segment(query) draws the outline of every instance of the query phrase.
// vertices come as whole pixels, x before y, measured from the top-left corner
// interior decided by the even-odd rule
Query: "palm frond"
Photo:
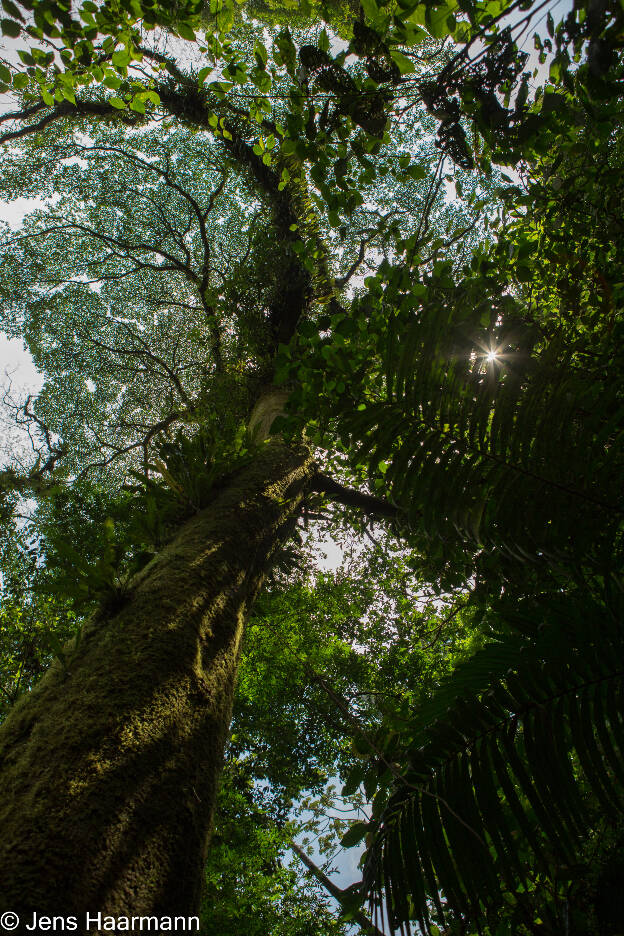
[[[620,524],[624,510],[621,483],[624,460],[623,403],[618,379],[604,380],[607,362],[612,373],[618,370],[614,348],[607,336],[602,347],[591,346],[597,365],[586,367],[587,335],[565,332],[545,339],[532,322],[522,319],[519,304],[510,296],[483,295],[483,279],[471,283],[469,278],[456,286],[429,290],[429,299],[417,310],[396,310],[381,357],[384,362],[384,394],[346,417],[345,422],[353,438],[360,440],[353,461],[367,464],[370,477],[378,476],[380,462],[386,462],[385,479],[396,503],[403,507],[413,528],[449,542],[497,546],[521,561],[546,555],[556,559],[580,553]]]
[[[624,630],[621,618],[601,605],[573,594],[544,609],[542,625],[534,638],[515,635],[489,645],[459,667],[412,721],[406,740],[408,766],[398,780],[374,830],[365,861],[364,882],[373,903],[384,900],[388,917],[396,926],[407,927],[411,918],[428,932],[430,907],[435,904],[441,914],[440,891],[452,916],[483,922],[505,891],[513,893],[526,879],[529,865],[548,869],[573,866],[596,814],[617,817],[624,805],[624,720],[621,703],[624,690]]]

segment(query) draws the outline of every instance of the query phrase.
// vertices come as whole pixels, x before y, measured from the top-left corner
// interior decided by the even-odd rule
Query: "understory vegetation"
[[[27,348],[43,382],[37,393],[7,384],[3,419],[13,427],[0,472],[0,817],[0,911],[30,907],[30,880],[55,893],[54,868],[77,907],[99,895],[105,913],[199,912],[204,936],[384,936],[621,936],[624,929],[624,587],[623,572],[624,10],[610,0],[575,0],[567,7],[527,0],[102,0],[3,0],[0,90],[8,104],[1,114],[0,328]],[[103,849],[87,861],[73,849],[99,796]],[[46,716],[56,705],[67,720],[46,740]],[[49,742],[51,768],[31,769]],[[197,841],[187,857],[183,830],[187,820]],[[64,790],[55,763],[76,779]]]

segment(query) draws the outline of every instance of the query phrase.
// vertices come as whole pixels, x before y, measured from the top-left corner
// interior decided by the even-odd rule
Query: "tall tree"
[[[23,97],[20,108],[1,117],[8,151],[3,184],[6,194],[47,194],[51,202],[5,238],[4,327],[26,337],[47,382],[35,407],[22,410],[41,436],[42,457],[29,473],[4,472],[2,490],[46,492],[46,480],[79,486],[94,477],[123,515],[124,487],[136,487],[118,535],[109,516],[90,567],[69,543],[57,550],[82,575],[83,597],[100,599],[100,608],[45,678],[15,706],[2,729],[3,895],[7,908],[138,913],[188,912],[196,908],[245,620],[269,570],[303,512],[330,498],[362,517],[383,517],[399,525],[441,592],[477,577],[478,607],[491,605],[501,579],[510,595],[567,590],[575,579],[605,591],[617,573],[621,502],[614,480],[621,464],[617,392],[601,410],[581,364],[599,334],[598,369],[616,373],[612,336],[619,322],[617,296],[600,267],[572,320],[555,329],[562,289],[538,288],[544,307],[533,309],[523,262],[539,233],[505,229],[491,250],[486,229],[497,210],[482,197],[492,185],[491,159],[539,158],[574,126],[585,94],[604,97],[618,79],[618,14],[579,6],[552,35],[555,47],[548,92],[529,100],[525,59],[499,21],[506,6],[429,4],[330,6],[322,29],[312,2],[288,30],[255,5],[237,14],[232,3],[214,4],[202,22],[199,5],[82,4],[78,13],[46,1],[11,6],[2,26],[6,36],[31,36],[18,68],[3,65],[0,78]],[[374,894],[385,888],[389,918],[400,926],[412,915],[427,927],[427,901],[441,886],[454,913],[478,920],[491,871],[484,853],[481,876],[469,870],[465,831],[485,807],[468,801],[469,818],[437,835],[434,864],[419,843],[420,878],[401,864],[421,832],[412,821],[410,846],[397,816],[413,780],[416,727],[404,742],[397,711],[388,750],[364,728],[377,760],[366,791],[381,783],[370,828],[355,828],[348,841],[372,834],[367,876]],[[594,793],[593,766],[616,770],[607,742],[619,726],[608,708],[599,753],[584,757],[572,738]],[[589,49],[575,88],[568,48]],[[547,526],[522,515],[525,500],[534,500]],[[534,427],[531,416],[550,397],[558,405]],[[554,787],[526,749],[542,791]],[[448,34],[463,44],[454,52],[435,42]],[[462,197],[454,206],[444,200],[446,182]],[[586,527],[580,552],[571,540],[577,525]],[[328,687],[340,709],[350,714],[341,694]],[[275,424],[288,396],[289,418]],[[284,435],[266,441],[271,426]]]
[[[280,103],[269,116],[224,97],[225,85],[198,91],[197,76],[155,49],[140,54],[173,74],[165,79],[154,69],[158,92],[146,92],[183,126],[190,124],[207,138],[199,148],[185,129],[164,128],[124,140],[81,119],[120,113],[118,95],[52,108],[49,147],[33,151],[31,168],[38,187],[44,173],[53,204],[6,244],[13,260],[5,287],[16,328],[30,335],[34,357],[49,376],[35,414],[48,435],[61,435],[66,453],[62,471],[79,475],[110,467],[108,485],[134,467],[153,494],[153,472],[160,473],[179,500],[151,542],[158,554],[124,590],[105,602],[76,645],[11,714],[3,728],[6,871],[3,897],[20,913],[35,905],[81,912],[96,904],[105,912],[188,912],[197,905],[205,847],[228,724],[243,622],[275,554],[287,537],[318,472],[305,446],[261,442],[275,415],[271,386],[277,347],[288,343],[300,321],[318,319],[316,300],[328,301],[338,289],[309,196],[303,166],[293,149],[278,153]],[[362,207],[358,220],[362,230],[355,260],[347,254],[342,284],[389,235],[370,223],[370,210]],[[208,451],[177,437],[180,452],[165,451],[159,439],[176,425],[215,433],[212,468],[206,472]],[[256,81],[264,84],[266,56],[255,27],[244,30],[234,56],[247,52],[255,31]],[[295,47],[287,31],[275,39],[283,86],[294,69]],[[392,515],[397,511],[370,495],[337,491],[354,505]],[[103,849],[78,868],[72,857],[96,840]],[[16,172],[30,186],[16,163],[7,173],[7,185],[15,192]],[[77,139],[67,141],[67,119],[77,118]],[[244,443],[239,430],[251,417],[250,438]],[[24,835],[19,816],[28,813],[31,834]],[[101,795],[104,775],[111,798]],[[108,565],[98,562],[105,581]]]

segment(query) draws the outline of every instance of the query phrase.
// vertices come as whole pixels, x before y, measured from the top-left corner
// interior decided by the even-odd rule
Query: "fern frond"
[[[417,715],[409,729],[408,766],[395,785],[366,856],[364,878],[366,888],[374,903],[384,899],[389,918],[402,927],[414,919],[427,932],[431,903],[439,904],[439,890],[453,916],[482,922],[505,890],[512,893],[527,880],[527,849],[533,865],[548,873],[555,861],[560,868],[573,866],[598,810],[613,818],[624,808],[624,721],[621,702],[624,689],[624,627],[601,606],[568,595],[559,605],[544,609],[545,622],[535,638],[515,635],[487,646],[459,668]]]
[[[608,342],[596,355],[613,373],[608,382],[578,363],[589,337],[564,332],[545,340],[530,321],[523,320],[513,298],[484,296],[468,281],[454,287],[428,293],[431,297],[416,313],[398,310],[390,324],[384,356],[385,394],[341,419],[353,437],[359,440],[353,462],[367,465],[370,476],[375,479],[380,461],[388,465],[385,477],[394,501],[404,509],[412,528],[471,549],[493,544],[522,561],[544,556],[557,561],[581,554],[614,534],[624,515],[621,481],[624,464],[621,392],[613,348]],[[488,361],[487,348],[496,348],[494,359]]]

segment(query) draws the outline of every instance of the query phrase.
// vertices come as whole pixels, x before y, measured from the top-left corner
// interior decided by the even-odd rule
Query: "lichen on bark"
[[[100,617],[68,655],[66,668],[55,664],[37,687],[18,704],[0,731],[0,911],[77,914],[98,910],[105,914],[174,914],[194,912],[199,902],[203,863],[229,721],[244,622],[273,557],[290,534],[315,466],[309,453],[274,440],[262,447],[254,461],[232,477],[210,506],[184,524],[173,539],[136,579],[128,602],[115,615]]]

